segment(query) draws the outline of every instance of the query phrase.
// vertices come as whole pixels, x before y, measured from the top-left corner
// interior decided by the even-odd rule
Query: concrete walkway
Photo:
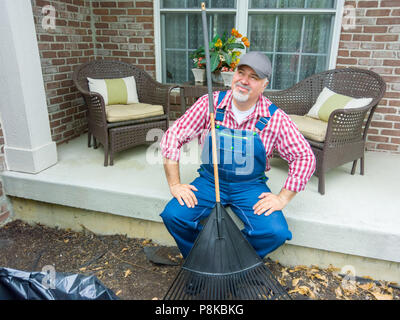
[[[400,155],[393,155],[385,153],[367,152],[365,163],[365,176],[359,175],[359,166],[354,176],[350,175],[351,163],[330,171],[326,177],[326,193],[323,197],[317,191],[318,181],[317,177],[312,177],[305,191],[298,194],[284,210],[293,238],[288,244],[292,251],[286,253],[286,261],[292,261],[297,252],[293,248],[319,249],[327,252],[358,256],[361,259],[370,259],[388,262],[387,268],[400,275],[400,198],[398,194],[400,178]],[[171,196],[165,179],[160,152],[153,146],[142,146],[121,152],[115,156],[114,166],[104,167],[102,146],[96,150],[87,148],[87,136],[84,135],[58,147],[59,163],[35,175],[6,171],[2,175],[6,195],[89,210],[102,212],[151,221],[162,222],[159,215]],[[197,175],[200,151],[196,141],[189,144],[181,160],[181,178],[184,183],[190,183]],[[287,176],[287,163],[280,159],[272,159],[272,169],[267,174],[269,178],[268,185],[275,194],[281,189]],[[277,257],[285,260],[285,247]],[[386,277],[397,278],[391,275]]]

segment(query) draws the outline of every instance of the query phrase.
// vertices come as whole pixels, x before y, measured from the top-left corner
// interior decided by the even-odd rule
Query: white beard
[[[247,102],[249,98],[249,94],[243,94],[237,91],[235,87],[235,91],[234,89],[232,93],[233,94],[233,98],[239,102]]]

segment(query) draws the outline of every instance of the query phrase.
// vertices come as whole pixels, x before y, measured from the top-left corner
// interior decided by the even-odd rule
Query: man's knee
[[[160,215],[166,225],[168,225],[173,222],[176,221],[176,218],[178,211],[177,203],[180,206],[178,201],[174,198],[172,199],[171,199],[165,207],[163,211]]]

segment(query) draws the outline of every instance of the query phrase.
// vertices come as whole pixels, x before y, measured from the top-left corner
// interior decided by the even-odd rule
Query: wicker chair
[[[342,109],[336,110],[329,116],[326,135],[323,142],[319,142],[308,139],[317,160],[315,175],[319,178],[318,189],[320,194],[325,194],[325,173],[331,169],[353,161],[351,174],[354,175],[358,159],[360,159],[360,174],[364,175],[364,154],[367,132],[375,110],[386,90],[386,84],[378,74],[368,70],[353,68],[344,68],[326,71],[309,77],[288,89],[280,91],[266,91],[265,95],[274,103],[288,114],[301,115],[306,115],[325,86],[335,92],[355,98],[372,98],[370,104],[364,107],[355,109]]]
[[[108,159],[110,156],[110,165],[113,165],[113,157],[115,152],[121,151],[132,147],[138,145],[149,143],[146,139],[147,132],[152,129],[157,128],[161,129],[165,131],[169,126],[170,93],[174,86],[164,85],[154,80],[144,71],[130,64],[118,61],[102,60],[96,60],[82,64],[74,70],[73,77],[74,84],[83,96],[88,108],[88,147],[91,147],[91,141],[92,135],[94,140],[94,148],[97,148],[97,142],[101,143],[104,147],[105,157],[104,162],[104,166],[108,165]],[[154,116],[140,119],[115,122],[107,122],[105,105],[104,100],[101,95],[89,91],[87,77],[98,79],[105,79],[129,77],[134,76],[135,78],[139,102],[143,103],[163,106],[164,114],[159,116]]]

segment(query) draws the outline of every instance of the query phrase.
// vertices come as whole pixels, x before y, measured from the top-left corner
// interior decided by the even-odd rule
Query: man
[[[218,151],[218,163],[221,205],[230,206],[232,210],[244,223],[243,234],[253,246],[261,258],[276,249],[292,237],[285,219],[282,210],[298,192],[302,191],[315,170],[315,157],[308,143],[288,116],[274,105],[262,94],[268,84],[272,69],[269,59],[262,52],[249,52],[242,57],[232,80],[231,90],[213,93]],[[166,176],[173,199],[167,204],[161,216],[168,230],[174,238],[184,258],[188,255],[202,227],[199,222],[208,216],[215,205],[215,193],[211,146],[208,94],[197,100],[195,104],[182,115],[164,135],[161,144]],[[198,171],[200,175],[190,184],[182,184],[179,174],[179,162],[181,146],[197,137],[203,146],[202,159],[203,163]],[[275,148],[289,164],[289,175],[279,194],[273,194],[267,186],[265,174],[270,168],[268,161]]]

